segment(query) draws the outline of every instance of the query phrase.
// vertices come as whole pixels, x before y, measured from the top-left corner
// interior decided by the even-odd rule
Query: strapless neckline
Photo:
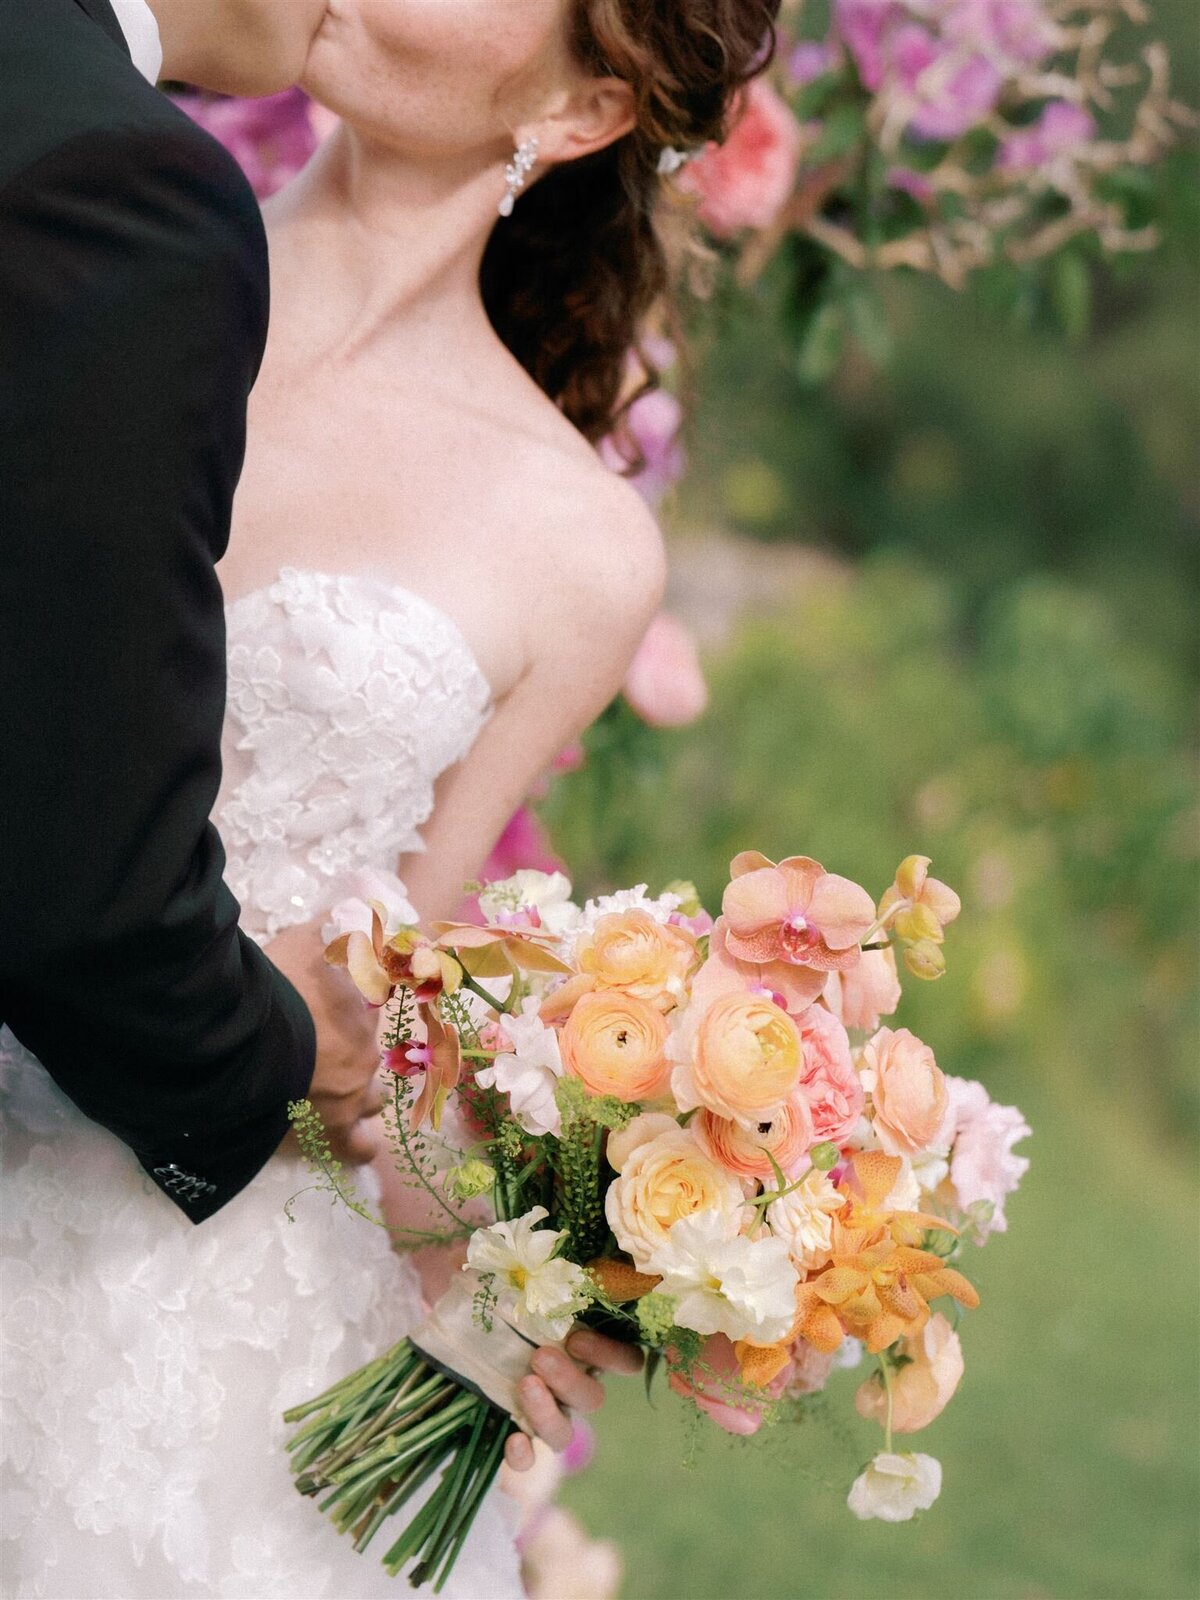
[[[288,565],[281,566],[271,582],[262,584],[227,602],[224,609],[230,632],[237,616],[264,597],[275,598],[275,592],[281,584],[289,587],[296,583],[313,583],[323,586],[337,586],[349,583],[372,587],[437,621],[455,641],[487,690],[488,703],[493,705],[495,699],[490,682],[479,661],[478,656],[453,616],[442,607],[399,581],[368,569],[347,573],[338,573],[325,569]]]

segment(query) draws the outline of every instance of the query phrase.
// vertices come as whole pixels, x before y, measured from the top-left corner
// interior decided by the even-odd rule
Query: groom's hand
[[[549,1346],[538,1349],[531,1359],[532,1372],[518,1386],[522,1405],[537,1434],[555,1451],[565,1450],[574,1432],[568,1409],[594,1413],[603,1403],[606,1393],[594,1374],[604,1372],[632,1375],[641,1370],[643,1360],[641,1351],[589,1329],[577,1329],[566,1341],[565,1349]],[[520,1473],[533,1466],[534,1456],[531,1440],[523,1433],[514,1431],[505,1445],[505,1458],[509,1468]]]
[[[316,1029],[317,1052],[315,1068],[308,1096],[325,1125],[334,1157],[357,1166],[370,1161],[381,1149],[380,1137],[368,1122],[378,1113],[380,1096],[376,1086],[379,1056],[376,1026],[378,1014],[368,1009],[352,985],[325,961],[319,921],[286,929],[266,946],[266,954],[298,990],[310,1010]]]

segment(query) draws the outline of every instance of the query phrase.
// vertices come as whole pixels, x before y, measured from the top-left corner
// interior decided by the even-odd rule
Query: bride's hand
[[[579,1329],[570,1335],[564,1349],[551,1346],[539,1348],[531,1359],[532,1372],[518,1384],[522,1404],[539,1437],[557,1452],[569,1445],[573,1431],[568,1409],[594,1413],[603,1403],[606,1393],[594,1374],[602,1371],[632,1376],[642,1368],[642,1353],[637,1347],[620,1343],[590,1329]],[[514,1432],[505,1445],[505,1459],[509,1468],[520,1473],[533,1466],[534,1455],[531,1441],[524,1433]]]

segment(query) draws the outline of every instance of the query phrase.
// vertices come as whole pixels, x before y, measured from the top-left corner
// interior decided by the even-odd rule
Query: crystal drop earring
[[[511,217],[517,198],[526,186],[529,176],[537,162],[539,147],[537,137],[532,135],[520,142],[511,161],[505,166],[506,191],[499,205],[499,214],[503,217]]]

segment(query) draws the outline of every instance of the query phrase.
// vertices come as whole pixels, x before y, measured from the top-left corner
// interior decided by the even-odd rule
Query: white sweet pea
[[[322,941],[327,944],[349,932],[361,932],[369,936],[372,928],[372,905],[378,906],[384,925],[384,939],[394,936],[402,927],[418,925],[420,918],[408,898],[405,885],[395,874],[382,869],[364,868],[354,874],[347,885],[353,892],[333,906],[321,930]]]
[[[474,1232],[469,1242],[465,1269],[492,1275],[500,1315],[508,1319],[519,1332],[536,1343],[555,1342],[565,1338],[575,1314],[585,1306],[589,1298],[587,1277],[580,1266],[554,1255],[567,1232],[536,1228],[549,1212],[539,1205],[516,1220],[500,1222]]]
[[[556,1031],[543,1025],[538,1012],[538,999],[531,997],[523,1001],[521,1013],[503,1017],[503,1028],[513,1044],[512,1052],[498,1055],[492,1064],[477,1072],[476,1081],[485,1088],[493,1088],[508,1096],[513,1115],[527,1132],[536,1135],[561,1134],[561,1117],[555,1098],[555,1087],[564,1070]]]
[[[535,911],[542,927],[557,938],[573,931],[580,919],[580,908],[571,901],[572,884],[560,871],[550,874],[533,869],[520,869],[510,877],[486,885],[478,897],[481,908],[490,921],[500,921],[505,916],[521,911]]]
[[[847,1504],[859,1520],[877,1519],[892,1522],[909,1521],[916,1513],[932,1506],[940,1494],[943,1470],[937,1460],[925,1454],[880,1452],[850,1487]]]
[[[675,1221],[666,1241],[653,1252],[649,1269],[662,1276],[661,1292],[677,1297],[676,1323],[703,1334],[725,1333],[730,1339],[751,1338],[762,1344],[778,1341],[790,1331],[795,1318],[797,1273],[783,1241],[767,1236],[754,1241],[742,1236],[729,1238],[727,1217],[717,1211],[701,1211]]]
[[[826,1174],[812,1167],[797,1187],[766,1207],[766,1219],[774,1235],[784,1241],[792,1258],[807,1272],[826,1266],[831,1257],[833,1216],[845,1203],[845,1197],[838,1192]]]

